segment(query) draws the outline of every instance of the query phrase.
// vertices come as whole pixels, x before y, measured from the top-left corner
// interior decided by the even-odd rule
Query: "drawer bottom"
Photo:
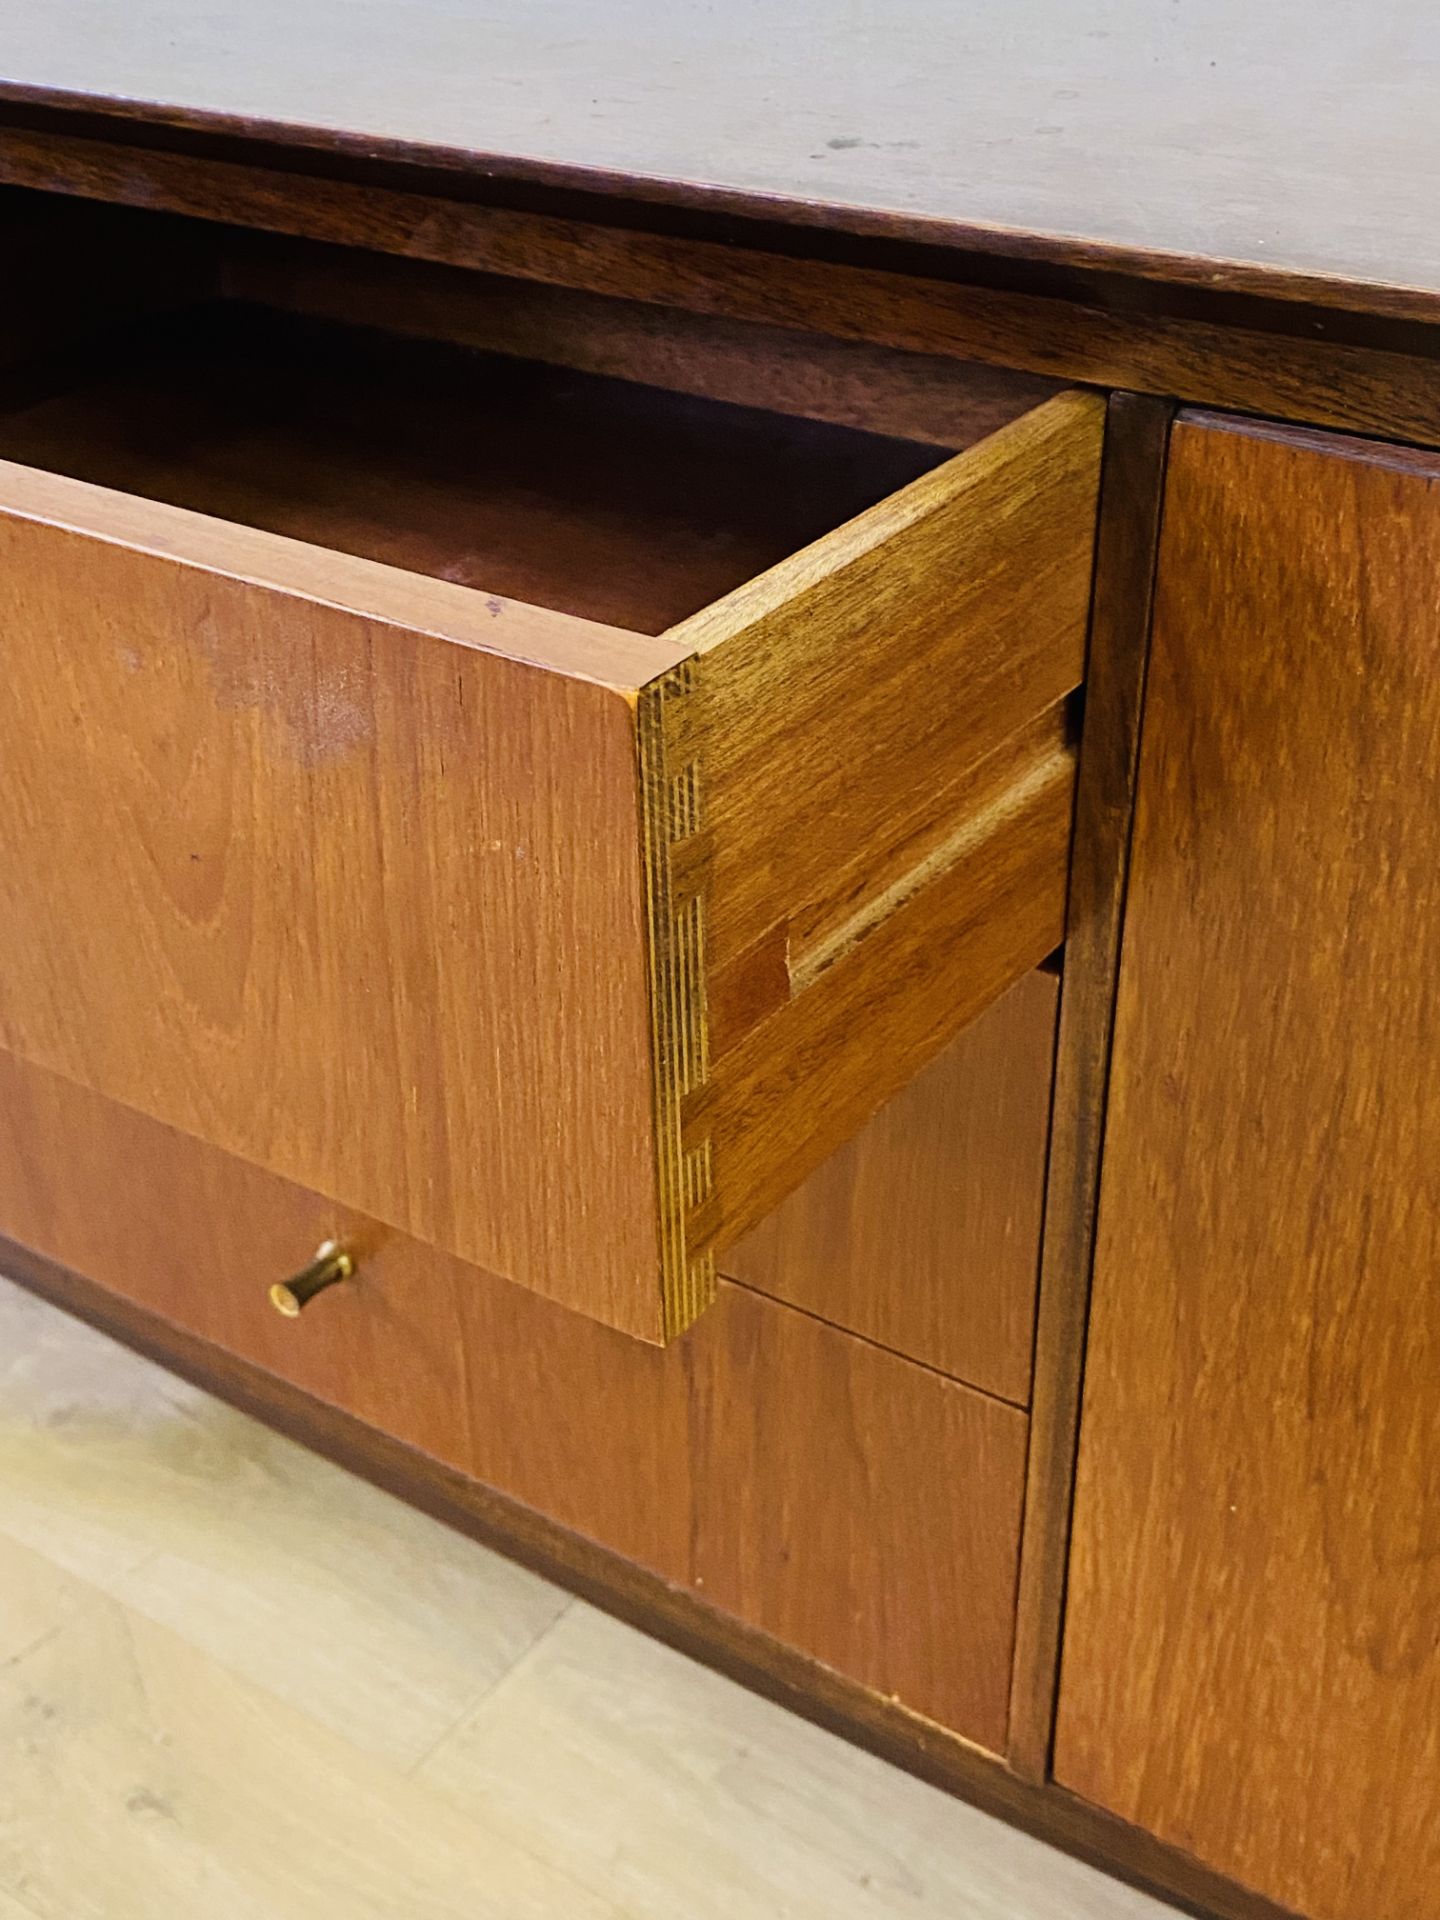
[[[671,1349],[654,1349],[345,1212],[311,1193],[0,1053],[0,1233],[619,1553],[817,1660],[994,1751],[1004,1750],[1027,1424],[1023,1412],[738,1285],[724,1285],[718,1306]],[[355,1251],[357,1272],[290,1320],[274,1310],[267,1291],[333,1236]]]

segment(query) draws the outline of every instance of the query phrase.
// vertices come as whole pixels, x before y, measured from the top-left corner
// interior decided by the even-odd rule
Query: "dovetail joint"
[[[698,760],[691,760],[671,778],[670,837],[672,844],[691,838],[701,830],[703,808]]]
[[[695,662],[687,661],[642,691],[637,712],[648,929],[658,1201],[660,1218],[662,1282],[667,1335],[679,1332],[710,1302],[716,1285],[713,1254],[691,1254],[691,1224],[714,1190],[712,1142],[682,1143],[682,1104],[705,1084],[709,1067],[705,991],[705,902],[702,864],[687,863],[687,880],[682,890],[671,859],[672,849],[703,834],[705,828],[702,771],[698,758],[675,751],[685,731],[683,704],[696,690]]]

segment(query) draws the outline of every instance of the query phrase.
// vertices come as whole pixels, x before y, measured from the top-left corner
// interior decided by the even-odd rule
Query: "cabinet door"
[[[1434,1920],[1440,1908],[1440,984],[1433,951],[1440,926],[1440,455],[1192,416],[1176,426],[1167,488],[1105,1150],[1055,1765],[1062,1784],[1316,1920]]]

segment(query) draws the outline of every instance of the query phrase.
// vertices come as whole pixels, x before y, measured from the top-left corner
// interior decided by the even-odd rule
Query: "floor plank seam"
[[[463,1706],[456,1716],[419,1757],[400,1770],[406,1778],[418,1780],[424,1768],[451,1738],[476,1719],[488,1703],[531,1664],[534,1658],[566,1617],[580,1602],[572,1595],[560,1610],[503,1673],[496,1676]]]

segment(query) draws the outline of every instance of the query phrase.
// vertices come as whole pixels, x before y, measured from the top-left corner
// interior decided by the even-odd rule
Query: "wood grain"
[[[80,483],[63,473],[62,447],[37,426],[33,451],[55,460],[55,470],[0,460],[0,478],[14,498],[12,517],[59,529],[70,527],[99,545],[125,546],[144,558],[181,564],[257,586],[269,583],[277,594],[444,639],[474,654],[488,654],[608,690],[632,691],[651,677],[666,672],[684,655],[668,641],[495,594],[479,595],[458,582],[326,549],[304,539],[273,538],[245,523],[181,509],[102,485]],[[0,445],[16,444],[49,409],[46,405],[0,420]],[[67,434],[63,444],[78,459],[76,444]],[[99,434],[96,458],[110,453]]]
[[[973,282],[941,250],[924,249],[899,272],[883,256],[872,265],[772,250],[764,233],[713,239],[638,230],[603,202],[584,218],[479,204],[436,191],[435,183],[367,184],[297,173],[292,166],[256,165],[0,125],[0,181],[49,192],[177,211],[194,217],[688,310],[1074,381],[1437,444],[1440,440],[1440,371],[1427,333],[1347,327],[1341,317],[1303,307],[1158,310],[1103,283],[1084,299],[1068,281],[1057,299],[1003,283]],[[1431,318],[1433,299],[1425,298],[1417,318]],[[1198,277],[1202,288],[1215,268],[1204,262]]]
[[[696,1430],[694,1584],[712,1603],[991,1751],[1004,1751],[1026,1436],[1023,1412],[739,1289],[715,1318],[698,1328],[689,1406]]]
[[[1000,16],[915,0],[900,14],[836,13],[821,0],[796,0],[780,15],[757,0],[737,0],[723,20],[647,1],[602,17],[578,0],[500,0],[479,17],[434,0],[357,19],[339,0],[255,0],[241,21],[197,23],[182,0],[148,0],[125,7],[56,0],[7,24],[4,69],[12,97],[63,102],[137,138],[156,126],[275,145],[293,167],[350,164],[368,180],[407,164],[445,174],[462,190],[547,186],[608,191],[652,207],[677,205],[878,239],[905,236],[1029,265],[1098,266],[1161,282],[1229,286],[1358,306],[1434,307],[1440,264],[1429,186],[1438,168],[1432,90],[1440,43],[1425,0],[1393,0],[1384,29],[1346,0],[1289,1],[1261,13],[1235,0],[1161,11],[1135,0],[1100,9],[1016,0]]]
[[[1109,402],[1085,695],[1085,719],[1067,904],[1067,929],[1045,1204],[1045,1226],[1035,1338],[1034,1376],[1008,1757],[1015,1770],[1036,1781],[1048,1777],[1055,1710],[1075,1460],[1114,1008],[1168,433],[1172,409],[1165,402],[1122,393]]]
[[[7,1234],[208,1341],[295,1384],[708,1599],[832,1667],[993,1749],[1003,1746],[1026,1424],[1021,1412],[747,1290],[722,1284],[716,1306],[683,1341],[662,1352],[506,1282],[332,1212],[312,1195],[37,1069],[0,1055],[0,1225]],[[308,1255],[315,1232],[339,1230],[361,1251],[359,1277],[319,1298],[296,1323],[283,1321],[264,1300],[277,1263]],[[208,1256],[197,1285],[196,1247]]]
[[[1058,987],[1054,977],[1036,971],[1022,980],[960,1035],[931,1065],[754,1230],[721,1257],[726,1275],[1016,1404],[1028,1404]]]
[[[714,1210],[698,1209],[691,1242],[718,1244],[761,1220],[802,1174],[812,1169],[999,994],[1059,945],[1064,935],[1065,881],[1076,765],[1063,714],[1057,709],[980,767],[955,833],[938,850],[944,858],[917,866],[913,893],[904,874],[860,939],[728,1048],[709,1081],[684,1103],[684,1142],[690,1151],[707,1144],[716,1175]]]
[[[366,324],[710,398],[962,450],[1051,396],[1055,385],[1036,376],[829,337],[565,287],[349,248],[319,245],[272,235],[226,232],[217,276],[227,298],[342,322],[364,315]]]
[[[701,760],[705,790],[707,937],[717,973],[773,938],[780,920],[787,922],[791,980],[825,964],[812,950],[861,942],[871,896],[884,892],[963,816],[965,786],[985,760],[1072,692],[1082,680],[1105,403],[1096,395],[1069,392],[1049,400],[885,500],[878,507],[673,628],[668,638],[696,655],[696,696],[675,713],[670,752]],[[955,726],[950,701],[963,702],[964,725]],[[843,752],[829,735],[844,730]]]
[[[490,647],[552,633],[605,675],[634,657],[642,642],[538,614],[399,575],[11,466],[2,475],[5,624],[17,636],[2,727],[11,804],[0,827],[0,895],[7,924],[28,929],[0,983],[0,1033],[13,1050],[343,1201],[656,1338],[663,1323],[656,1228],[632,708],[624,693],[467,643],[476,628]],[[420,626],[432,603],[463,616],[436,635]],[[596,955],[606,956],[607,991],[595,993]]]
[[[1425,1280],[1440,1256],[1433,1161],[1440,1102],[1429,1066],[1440,1006],[1424,953],[1436,913],[1437,834],[1429,798],[1440,764],[1439,462],[1429,456],[1200,418],[1176,426],[1165,510],[1112,1077],[1055,1766],[1059,1780],[1316,1920],[1430,1920],[1440,1879],[1440,1558],[1435,1539],[1440,1297]]]
[[[687,1231],[691,1247],[722,1246],[757,1221],[966,1023],[1060,942],[1074,772],[1062,701],[1082,678],[1104,407],[1095,395],[1060,395],[671,633],[698,655],[663,722],[668,765],[695,768],[702,799],[699,820],[672,862],[675,895],[700,902],[708,992],[708,1074],[680,1090],[681,1152],[706,1155],[712,1178]]]
[[[152,1310],[429,1454],[458,1466],[468,1459],[465,1366],[455,1280],[467,1270],[438,1258],[423,1264],[403,1238],[319,1196],[102,1099],[71,1082],[0,1052],[0,1208],[10,1235],[113,1286]],[[336,1238],[356,1255],[357,1275],[313,1303],[300,1322],[287,1321],[268,1303],[268,1287],[301,1267],[326,1238]]]
[[[702,1595],[710,1604],[993,1751],[1004,1745],[1025,1433],[1023,1413],[722,1279],[714,1307],[663,1354],[555,1310],[519,1289],[474,1283],[458,1289],[470,1368],[473,1470],[479,1479]]]

